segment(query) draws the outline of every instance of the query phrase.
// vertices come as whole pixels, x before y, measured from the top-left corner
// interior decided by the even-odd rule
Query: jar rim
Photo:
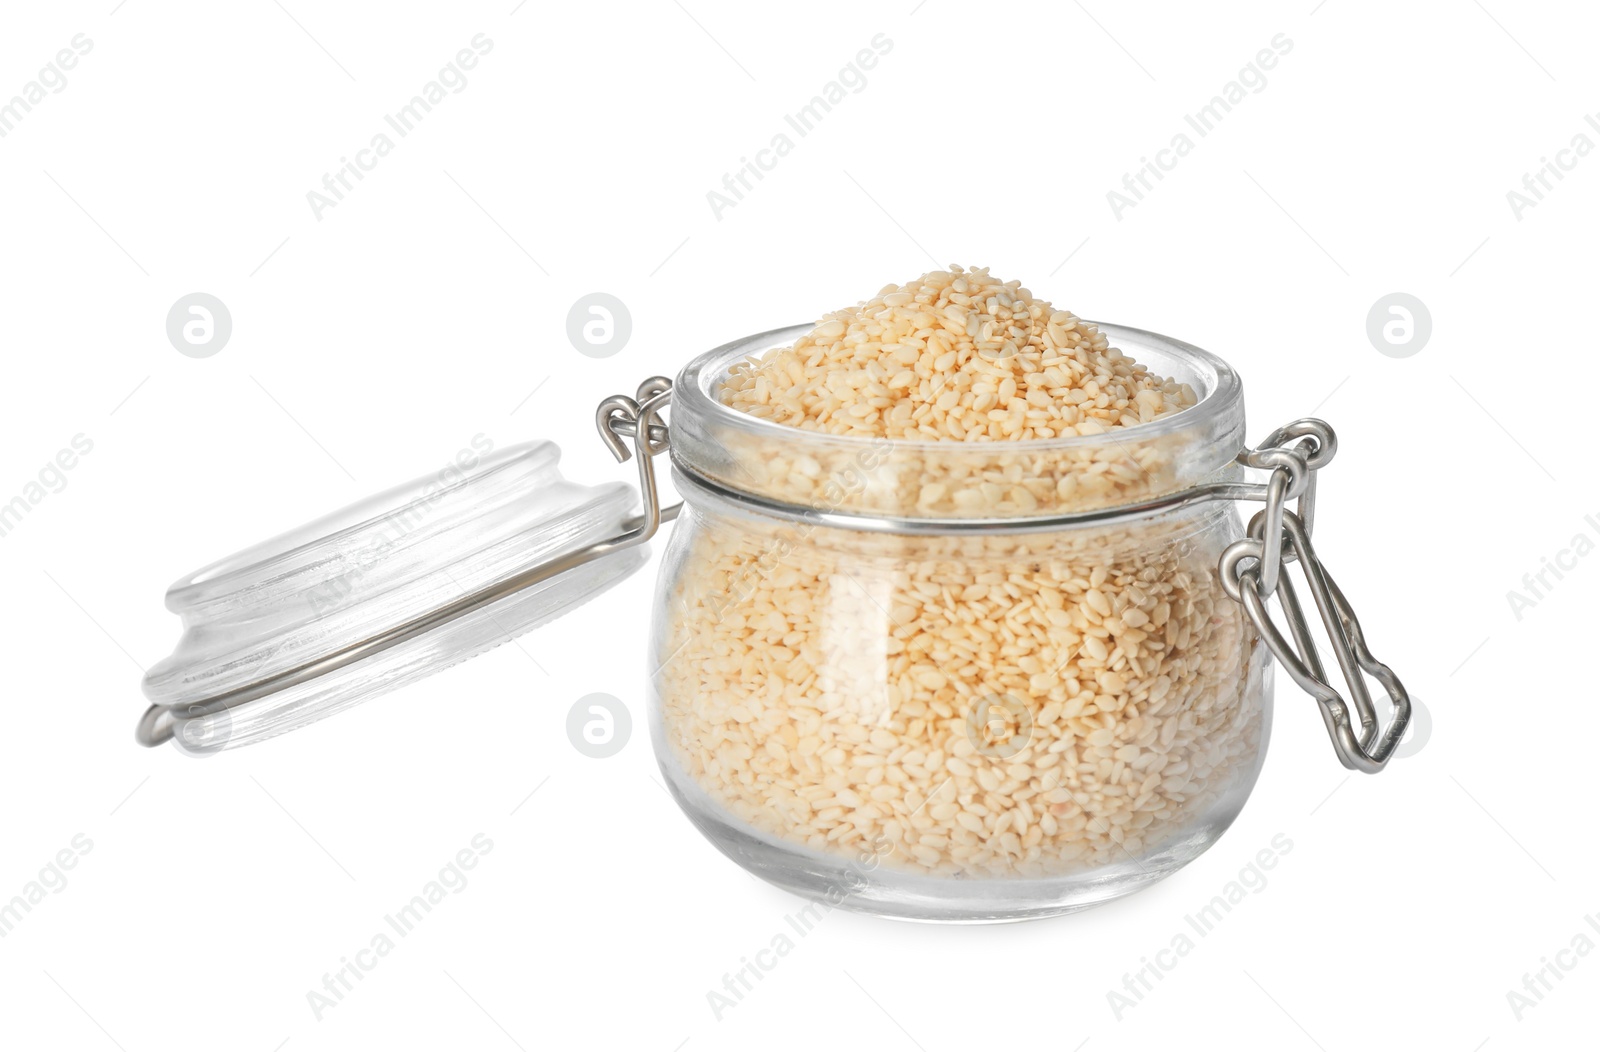
[[[1223,359],[1195,345],[1145,329],[1113,323],[1082,320],[1082,324],[1102,331],[1116,348],[1128,343],[1155,354],[1156,359],[1129,355],[1152,372],[1191,385],[1198,398],[1194,405],[1133,426],[1112,428],[1100,434],[1063,436],[1042,439],[961,441],[933,439],[891,439],[897,448],[921,455],[936,455],[977,448],[999,447],[1019,454],[1068,452],[1128,440],[1137,441],[1161,437],[1190,428],[1201,434],[1219,417],[1239,412],[1243,398],[1242,381],[1237,372]],[[712,389],[726,377],[730,366],[757,354],[789,346],[813,329],[815,322],[772,329],[730,341],[694,357],[680,372],[673,386],[673,415],[680,420],[686,414],[772,440],[817,447],[857,448],[881,439],[808,430],[757,417],[725,405]],[[1167,367],[1176,364],[1184,366],[1185,376]]]
[[[808,326],[790,326],[745,337],[701,354],[685,367],[674,386],[670,446],[673,464],[680,473],[790,517],[802,509],[857,521],[882,518],[884,528],[963,520],[975,528],[1055,523],[1118,509],[1142,513],[1234,473],[1244,441],[1245,415],[1241,379],[1225,361],[1195,346],[1144,329],[1092,322],[1122,353],[1160,375],[1192,386],[1198,399],[1192,407],[1143,423],[1092,434],[1040,439],[968,441],[830,434],[753,416],[722,402],[717,389],[735,362],[791,344],[810,330]]]

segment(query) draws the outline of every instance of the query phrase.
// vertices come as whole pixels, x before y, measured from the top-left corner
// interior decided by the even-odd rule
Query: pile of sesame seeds
[[[841,857],[890,845],[889,867],[964,878],[1048,877],[1125,864],[1232,817],[1259,766],[1266,706],[1254,667],[1260,648],[1237,606],[1222,593],[1214,565],[1238,524],[1212,506],[1129,523],[1039,533],[911,536],[874,534],[695,508],[677,535],[655,683],[670,764],[723,815],[770,839]],[[1193,390],[1120,354],[1096,328],[979,269],[951,267],[826,317],[795,344],[734,365],[715,393],[725,407],[804,433],[780,440],[730,427],[721,439],[736,465],[735,487],[797,503],[906,515],[1006,518],[1106,506],[1171,488],[1185,437],[1055,443],[1137,427],[1197,404]]]
[[[1032,296],[1019,282],[994,279],[985,268],[953,267],[900,286],[889,286],[862,304],[829,314],[793,345],[734,366],[718,393],[723,403],[751,415],[802,429],[841,435],[926,441],[1017,441],[1097,434],[1150,421],[1195,404],[1193,389],[1155,374],[1109,345],[1106,337],[1093,326]]]
[[[1141,429],[1139,425],[1170,421],[1199,401],[1190,385],[1159,375],[1117,350],[1098,328],[1033,296],[1016,281],[1001,281],[984,270],[953,267],[883,291],[857,306],[829,314],[792,344],[734,363],[711,393],[721,404],[741,415],[818,436],[806,445],[728,421],[707,421],[728,464],[722,481],[786,503],[922,518],[1013,517],[1098,509],[1171,492],[1186,454],[1180,425]],[[860,476],[864,484],[842,489],[837,480]]]

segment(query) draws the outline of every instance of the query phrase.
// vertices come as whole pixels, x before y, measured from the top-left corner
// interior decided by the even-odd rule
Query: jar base
[[[842,858],[765,835],[728,816],[713,800],[664,761],[660,766],[671,794],[699,831],[724,854],[752,874],[777,887],[824,906],[887,919],[948,923],[1001,923],[1046,918],[1074,913],[1130,895],[1167,877],[1204,852],[1224,833],[1240,809],[1249,785],[1217,802],[1211,811],[1212,818],[1163,843],[1157,851],[1081,872],[1041,878],[973,877],[923,874],[890,867],[866,851],[861,858]]]

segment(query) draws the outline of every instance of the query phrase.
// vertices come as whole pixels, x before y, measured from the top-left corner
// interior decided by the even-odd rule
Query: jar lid
[[[183,752],[202,755],[262,740],[338,712],[510,640],[598,595],[643,565],[647,550],[628,537],[637,493],[621,481],[591,488],[561,477],[558,446],[539,440],[491,452],[388,490],[212,564],[174,583],[165,604],[182,618],[184,631],[173,653],[147,671],[142,690],[152,703],[136,735],[147,746],[169,739]]]

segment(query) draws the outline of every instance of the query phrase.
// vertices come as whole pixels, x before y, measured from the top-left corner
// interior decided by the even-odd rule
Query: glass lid
[[[139,725],[137,738],[149,746],[171,739],[182,752],[202,755],[253,743],[338,712],[503,643],[591,599],[639,568],[648,554],[636,535],[638,493],[622,481],[591,488],[568,480],[558,471],[560,449],[550,442],[530,442],[491,452],[468,468],[448,470],[390,489],[189,574],[169,588],[165,605],[182,619],[183,632],[172,654],[147,671],[142,690],[152,704]]]

